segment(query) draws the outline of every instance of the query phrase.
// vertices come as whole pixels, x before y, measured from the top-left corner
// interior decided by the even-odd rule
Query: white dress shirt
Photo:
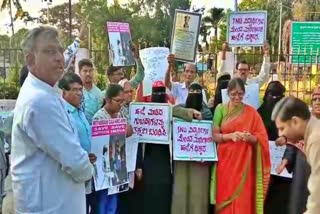
[[[188,96],[188,88],[186,86],[185,82],[181,83],[177,82],[172,82],[172,86],[171,93],[172,95],[175,99],[175,105],[184,104],[186,103],[186,100]],[[203,89],[202,92],[203,96],[203,100],[207,105],[207,100],[205,91]]]
[[[270,57],[268,56],[264,56],[263,61],[263,65],[262,63],[261,69],[258,75],[255,77],[248,79],[247,79],[246,83],[247,85],[252,84],[258,84],[260,87],[261,88],[269,79],[271,67],[270,61]],[[220,67],[219,67],[217,76],[221,75],[220,74],[228,72],[226,69],[227,68],[226,63],[228,63],[224,60],[222,61],[221,62]]]
[[[85,189],[84,182],[90,179],[93,174],[93,167],[90,163],[87,152],[81,148],[78,136],[75,128],[72,124],[63,104],[63,99],[56,89],[37,78],[29,72],[28,76],[21,89],[15,107],[14,114],[12,136],[11,168],[12,176],[12,183],[16,213],[21,214],[69,214],[73,213],[82,214],[86,214]]]

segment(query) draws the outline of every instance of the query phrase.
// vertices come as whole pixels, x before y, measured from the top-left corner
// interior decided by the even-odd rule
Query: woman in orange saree
[[[212,192],[211,199],[215,200],[215,204],[216,214],[263,214],[263,205],[267,190],[270,176],[270,167],[271,169],[268,139],[267,133],[261,118],[255,109],[241,102],[245,93],[245,89],[243,81],[239,78],[235,78],[228,83],[228,95],[230,99],[229,103],[219,105],[215,111],[214,118],[214,137],[215,141],[218,145],[218,161],[212,173],[211,188]]]

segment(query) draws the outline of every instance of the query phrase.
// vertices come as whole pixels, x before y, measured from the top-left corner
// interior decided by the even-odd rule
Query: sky
[[[39,17],[40,13],[38,12],[43,8],[47,8],[47,3],[43,2],[41,1],[43,0],[20,0],[22,6],[24,10],[28,11],[32,18],[33,17]],[[192,0],[193,4],[201,6],[205,6],[207,8],[217,7],[234,9],[234,0],[222,0],[224,1],[218,0]],[[11,35],[10,19],[9,10],[2,10],[4,11],[0,11],[0,35],[2,34],[6,34]],[[26,25],[21,21],[20,20],[15,22],[14,23],[15,32],[24,27],[26,28],[30,28],[34,27],[38,25],[38,23],[29,23]],[[52,0],[52,5],[49,6],[49,10],[50,12],[50,7],[64,3],[68,2],[68,0]],[[128,1],[126,0],[119,0],[120,3],[125,3]],[[14,6],[12,6],[13,10],[13,15],[14,15],[16,11]],[[72,0],[72,4],[78,2],[78,0]],[[114,0],[105,0],[111,2]],[[238,0],[239,4],[240,0]]]

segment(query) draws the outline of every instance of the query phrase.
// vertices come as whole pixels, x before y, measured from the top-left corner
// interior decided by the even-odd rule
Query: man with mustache
[[[297,98],[293,97],[285,97],[276,104],[272,114],[272,118],[275,122],[279,132],[279,135],[291,142],[298,142],[304,139],[304,146],[302,149],[303,152],[298,154],[304,153],[309,166],[311,167],[311,173],[308,179],[308,178],[307,171],[294,175],[302,178],[299,183],[296,194],[295,194],[299,199],[296,202],[305,200],[305,182],[308,180],[308,184],[309,195],[307,201],[306,209],[302,208],[300,203],[298,203],[301,210],[296,213],[304,212],[304,214],[316,214],[320,213],[320,204],[318,198],[320,191],[319,178],[320,180],[320,155],[319,157],[320,149],[320,141],[319,143],[320,135],[320,121],[310,113],[309,108],[304,102]],[[302,162],[300,161],[295,163],[297,164]]]
[[[64,73],[64,62],[63,49],[58,39],[58,33],[56,29],[42,25],[29,31],[22,45],[29,72],[28,76],[21,89],[15,106],[12,133],[12,146],[11,159],[12,181],[15,209],[15,213],[75,213],[86,214],[85,191],[85,187],[84,183],[92,177],[93,173],[93,167],[89,160],[87,152],[81,148],[77,133],[64,107],[62,95],[58,93],[57,87],[57,83],[61,78]]]
[[[268,43],[265,43],[263,47],[264,57],[260,72],[258,76],[248,79],[250,72],[249,64],[244,60],[239,61],[236,65],[236,76],[242,79],[246,84],[246,85],[253,84],[258,84],[260,88],[267,82],[269,78],[269,74],[271,66],[270,63],[269,48],[270,48]],[[220,73],[228,72],[226,69],[226,53],[229,48],[228,44],[226,41],[223,45],[222,52],[222,61],[217,75],[220,75]]]

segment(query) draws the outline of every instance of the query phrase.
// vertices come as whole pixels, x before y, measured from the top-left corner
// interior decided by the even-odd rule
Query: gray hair
[[[33,51],[36,47],[36,40],[41,36],[45,38],[52,39],[58,39],[59,34],[57,30],[55,28],[47,26],[42,26],[34,28],[27,33],[21,45],[25,56],[29,53]]]
[[[292,119],[293,116],[298,117],[304,120],[309,120],[311,116],[311,114],[308,107],[306,103],[305,103],[301,100],[295,97],[291,96],[287,97],[285,97],[280,100],[275,106],[272,113],[271,119],[274,121],[278,118],[283,122],[285,122]]]
[[[185,63],[183,69],[184,67],[184,72],[185,70],[187,66],[187,65],[191,65],[194,66],[194,67],[197,74],[197,64],[196,63],[189,62]]]

